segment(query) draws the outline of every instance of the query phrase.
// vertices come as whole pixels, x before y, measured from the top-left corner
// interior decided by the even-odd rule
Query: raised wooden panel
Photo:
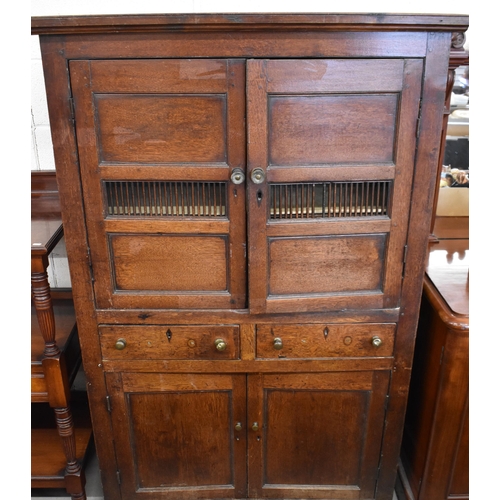
[[[101,348],[103,359],[108,360],[163,359],[189,359],[193,360],[210,359],[216,360],[235,359],[239,358],[239,326],[231,326],[198,325],[194,326],[168,325],[157,326],[145,325],[143,326],[104,326],[100,327]],[[221,351],[216,348],[215,343],[216,339],[222,339],[226,345],[225,349]],[[121,349],[116,349],[116,343],[120,340],[124,341],[125,347]]]
[[[120,93],[132,93],[136,92],[145,93],[225,93],[227,89],[227,76],[228,60],[209,59],[196,61],[181,59],[136,59],[132,60],[115,60],[111,62],[106,60],[97,60],[91,61],[92,78],[93,87],[97,93],[107,92],[111,88]]]
[[[98,94],[94,98],[97,123],[97,136],[100,161],[105,162],[162,163],[201,162],[225,162],[227,157],[225,124],[226,118],[226,104],[225,95],[214,95],[192,96],[132,94],[128,95]]]
[[[116,437],[117,454],[122,474],[122,490],[124,497],[156,499],[160,496],[171,499],[200,497],[207,498],[222,498],[244,496],[246,485],[245,457],[246,447],[245,433],[233,430],[237,421],[245,422],[245,376],[189,374],[158,374],[124,375],[123,386],[120,375],[109,375],[108,380],[111,390],[112,424],[120,426],[121,430]]]
[[[140,488],[181,487],[187,484],[191,486],[224,485],[233,483],[231,458],[230,393],[226,391],[206,392],[194,392],[190,393],[136,394],[129,395],[128,402],[132,427],[131,432],[134,444],[135,462]],[[225,432],[213,432],[213,429],[225,429]]]
[[[347,163],[361,164],[392,163],[394,158],[395,140],[398,100],[398,94],[378,95],[349,95],[270,96],[269,101],[269,165],[305,165]]]
[[[224,291],[228,289],[227,276],[227,236],[219,236],[131,235],[114,235],[110,237],[111,258],[117,290],[150,290],[191,291]]]
[[[314,498],[350,499],[373,498],[377,478],[376,465],[381,444],[384,418],[383,405],[388,388],[389,374],[385,372],[366,372],[306,374],[273,374],[248,376],[253,385],[249,389],[249,418],[260,426],[250,435],[249,449],[254,462],[250,465],[255,467],[249,481],[251,496],[259,498],[308,498],[314,486]]]
[[[353,87],[359,92],[377,92],[382,88],[387,91],[396,92],[402,90],[402,73],[404,69],[404,61],[400,59],[380,59],[376,60],[344,59],[336,59],[270,60],[266,61],[266,70],[269,77],[267,90],[272,93],[332,92],[345,91],[346,87]]]
[[[315,237],[273,238],[269,240],[269,295],[312,294],[322,293],[331,294],[350,291],[381,291],[383,279],[383,260],[386,243],[386,234],[376,235],[328,236]]]
[[[395,325],[387,324],[349,324],[345,325],[325,324],[274,324],[274,325],[257,325],[257,358],[277,358],[281,359],[292,358],[354,357],[365,356],[393,356]],[[281,341],[282,347],[276,350],[276,338]],[[374,342],[375,337],[380,340],[380,344]]]
[[[337,484],[345,485],[354,484],[359,480],[358,473],[359,460],[362,450],[362,439],[351,440],[347,446],[347,441],[355,435],[362,436],[366,435],[366,422],[364,418],[368,407],[369,397],[368,392],[320,391],[296,391],[292,390],[268,391],[266,401],[267,417],[266,421],[268,430],[265,462],[266,466],[266,484],[326,485]],[[332,411],[333,408],[351,408],[350,418],[346,418],[340,411]],[[296,408],[314,408],[314,419],[306,412],[298,412]],[[298,454],[296,445],[301,446]]]

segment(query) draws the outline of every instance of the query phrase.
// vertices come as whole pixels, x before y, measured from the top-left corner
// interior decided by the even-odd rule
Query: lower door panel
[[[254,498],[303,498],[368,499],[374,497],[385,413],[384,408],[389,379],[389,372],[368,372],[269,374],[249,375],[249,424],[254,431],[249,431],[249,476],[250,496]]]
[[[236,498],[246,496],[246,446],[245,429],[235,424],[245,422],[246,387],[244,375],[163,374],[159,373],[124,373],[107,375],[108,390],[111,398],[112,418],[117,460],[120,473],[123,500],[139,499]]]

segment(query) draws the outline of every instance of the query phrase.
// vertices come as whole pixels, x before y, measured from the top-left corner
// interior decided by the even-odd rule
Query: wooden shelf
[[[31,488],[65,488],[65,469],[67,460],[63,450],[60,437],[58,433],[57,429],[31,429]],[[75,428],[76,455],[77,459],[80,463],[84,464],[91,440],[92,434],[92,430],[89,426],[88,428]]]

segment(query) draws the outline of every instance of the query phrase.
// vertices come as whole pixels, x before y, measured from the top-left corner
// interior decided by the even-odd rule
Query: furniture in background
[[[71,387],[81,365],[81,356],[73,302],[67,291],[52,296],[47,274],[49,255],[63,236],[63,226],[57,212],[57,192],[47,190],[39,189],[43,174],[34,174],[32,185],[31,256],[32,305],[31,310],[31,399],[32,403],[31,454],[31,488],[65,488],[74,500],[85,500],[85,478],[82,467],[92,434],[87,403],[84,396],[79,401],[71,402]],[[47,175],[43,178],[51,180],[51,176]]]
[[[452,45],[449,60],[445,105],[444,109],[441,136],[441,142],[436,181],[431,226],[430,239],[431,243],[439,240],[435,233],[442,233],[443,229],[448,232],[451,231],[456,238],[458,234],[457,231],[461,231],[459,237],[468,238],[468,217],[440,218],[438,212],[438,204],[441,191],[440,183],[442,175],[442,168],[445,164],[447,148],[447,138],[449,130],[449,123],[450,115],[452,111],[451,106],[454,85],[456,74],[456,70],[461,66],[469,65],[469,53],[463,49],[465,39],[463,33],[456,33],[452,38]],[[466,127],[468,138],[468,119]]]
[[[428,260],[415,350],[415,354],[401,455],[399,495],[402,500],[445,500],[469,498],[469,421],[468,417],[469,371],[469,282],[468,239],[440,239],[438,244],[431,244]]]
[[[452,32],[466,30],[467,16],[199,14],[32,18],[32,33],[39,33],[67,249],[105,499],[308,498],[392,500],[404,419],[431,216]]]

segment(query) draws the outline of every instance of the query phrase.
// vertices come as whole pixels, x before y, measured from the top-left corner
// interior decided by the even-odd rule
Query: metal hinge
[[[405,269],[407,258],[408,249],[408,245],[405,245],[403,251],[403,259],[402,274],[403,279],[405,274]]]
[[[106,404],[108,412],[111,413],[111,402],[109,394],[107,397],[106,395]]]
[[[120,486],[121,484],[121,475],[120,470],[117,470],[116,473],[117,481]]]
[[[72,121],[75,122],[75,106],[73,97],[71,97],[69,98],[70,112]]]
[[[93,284],[95,280],[94,275],[92,261],[90,247],[87,247],[88,263],[91,280],[91,281]]]
[[[422,101],[420,98],[419,102],[418,111],[418,115],[416,124],[416,128],[415,135],[418,140],[420,131],[421,115],[421,109]]]

